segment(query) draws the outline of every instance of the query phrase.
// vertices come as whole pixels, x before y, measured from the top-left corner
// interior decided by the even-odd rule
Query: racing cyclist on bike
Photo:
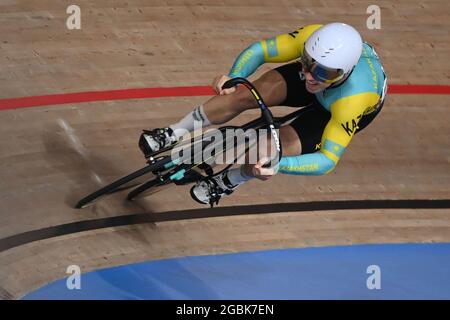
[[[324,25],[307,25],[293,32],[253,43],[238,56],[228,76],[221,76],[215,79],[213,86],[218,94],[202,105],[198,106],[191,112],[178,122],[167,127],[144,131],[139,140],[139,146],[146,156],[181,139],[186,130],[192,133],[195,121],[201,121],[203,127],[226,123],[244,111],[258,107],[250,92],[244,88],[238,87],[222,90],[222,86],[228,79],[236,77],[248,77],[263,63],[291,62],[267,72],[253,83],[268,106],[279,106],[306,107],[305,112],[291,123],[281,127],[279,132],[283,153],[281,160],[275,168],[265,168],[262,161],[226,171],[222,174],[207,178],[193,187],[191,193],[194,200],[206,204],[217,202],[220,197],[231,193],[238,186],[254,178],[265,180],[278,172],[289,174],[308,175],[320,175],[328,173],[334,169],[355,133],[365,128],[378,114],[383,106],[387,85],[387,80],[381,63],[373,47],[363,41],[357,30],[345,23],[332,23]]]

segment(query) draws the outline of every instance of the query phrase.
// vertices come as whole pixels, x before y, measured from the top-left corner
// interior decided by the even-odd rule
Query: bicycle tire
[[[145,183],[132,190],[127,196],[127,201],[132,201],[142,196],[145,192],[151,188],[156,187],[163,186],[167,185],[173,181],[169,180],[165,180],[161,181],[158,177]]]
[[[154,164],[150,164],[128,175],[123,177],[100,189],[79,200],[75,207],[75,208],[79,209],[84,208],[93,203],[101,197],[126,189],[122,187],[122,186],[148,173],[159,169],[163,166],[171,161],[170,157],[165,157]]]

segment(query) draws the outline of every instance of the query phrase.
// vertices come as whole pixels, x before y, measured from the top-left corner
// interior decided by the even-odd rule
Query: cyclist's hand
[[[216,77],[213,82],[213,88],[216,92],[217,94],[221,95],[225,95],[230,94],[236,90],[236,87],[234,87],[227,89],[222,89],[222,87],[226,81],[230,80],[231,78],[225,75],[221,75],[221,76]]]
[[[278,166],[277,165],[272,167],[262,167],[270,160],[266,157],[265,157],[263,158],[262,158],[254,165],[252,169],[252,173],[254,177],[263,181],[267,180],[271,177],[277,174],[278,170]]]

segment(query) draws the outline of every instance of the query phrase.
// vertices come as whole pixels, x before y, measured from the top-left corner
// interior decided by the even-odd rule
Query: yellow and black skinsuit
[[[384,99],[386,88],[386,77],[376,52],[369,44],[364,43],[362,55],[358,63],[348,78],[341,84],[335,87],[331,86],[324,91],[315,94],[317,100],[325,109],[331,113],[331,117],[323,132],[320,148],[317,152],[288,157],[282,157],[279,167],[279,172],[291,174],[312,175],[319,175],[327,173],[334,169],[342,155],[358,128],[358,124],[362,117],[376,111]],[[248,77],[263,63],[273,63],[288,62],[298,59],[302,56],[305,43],[311,34],[323,25],[307,25],[291,33],[282,34],[275,37],[254,43],[242,52],[236,60],[229,74],[230,77]]]

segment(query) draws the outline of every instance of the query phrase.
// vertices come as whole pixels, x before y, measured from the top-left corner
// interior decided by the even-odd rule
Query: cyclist
[[[267,72],[253,83],[268,106],[279,106],[306,107],[305,112],[291,123],[281,127],[279,132],[283,151],[283,157],[276,168],[264,168],[262,160],[254,164],[246,164],[200,182],[191,189],[191,196],[198,202],[208,204],[218,201],[221,196],[229,194],[240,185],[254,178],[265,180],[278,172],[290,174],[309,175],[323,175],[333,170],[347,147],[354,134],[365,128],[378,114],[383,106],[387,85],[387,81],[383,68],[377,55],[372,46],[362,40],[360,34],[352,26],[342,23],[332,23],[324,25],[307,25],[293,32],[253,43],[238,56],[229,74],[217,77],[212,85],[218,94],[202,105],[198,106],[191,112],[178,122],[167,127],[144,132],[140,137],[139,146],[146,156],[181,139],[181,134],[193,130],[195,121],[202,121],[202,126],[206,127],[212,124],[222,124],[232,119],[244,111],[258,106],[248,90],[239,86],[233,88],[222,90],[222,85],[229,79],[235,77],[248,77],[262,64],[268,62],[290,62]]]

